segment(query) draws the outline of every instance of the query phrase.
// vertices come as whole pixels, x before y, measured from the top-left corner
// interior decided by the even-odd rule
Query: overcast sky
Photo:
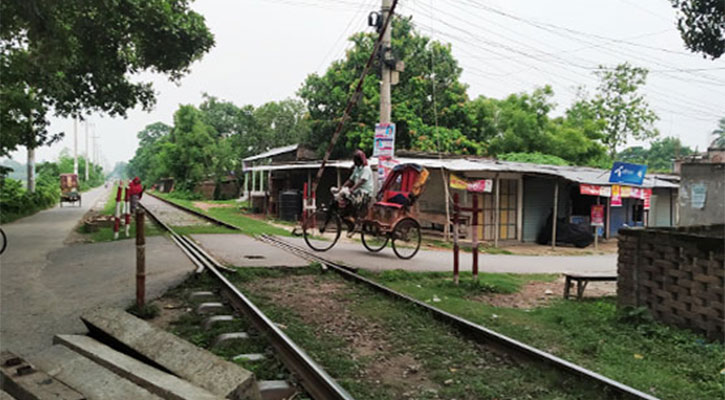
[[[463,69],[462,81],[468,85],[471,99],[480,95],[498,98],[548,84],[554,88],[558,115],[572,102],[577,87],[584,85],[593,91],[597,82],[591,72],[599,63],[612,66],[625,61],[651,70],[644,92],[653,108],[661,118],[657,125],[663,135],[679,137],[685,144],[703,149],[719,118],[725,117],[725,55],[715,62],[685,50],[675,25],[675,14],[668,0],[564,0],[546,1],[524,0],[401,0],[397,13],[412,16],[421,33],[452,45],[452,50]],[[348,44],[346,38],[354,32],[366,30],[366,15],[380,8],[380,0],[197,0],[192,7],[204,16],[216,39],[216,46],[192,67],[191,73],[175,85],[162,76],[143,74],[138,79],[153,82],[158,98],[154,111],[131,110],[126,119],[90,115],[107,166],[132,158],[138,143],[136,133],[149,123],[160,121],[171,124],[173,113],[180,104],[200,104],[204,92],[235,103],[257,105],[294,96],[308,73],[323,73],[331,61],[343,57]],[[73,146],[73,121],[52,118],[51,131],[66,131],[64,141],[37,150],[39,160],[54,160],[63,148]],[[79,154],[85,151],[83,125],[79,125]],[[12,155],[17,161],[25,162],[25,150]]]

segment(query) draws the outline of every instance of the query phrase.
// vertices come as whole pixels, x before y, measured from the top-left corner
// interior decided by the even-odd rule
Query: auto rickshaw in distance
[[[81,196],[79,188],[78,178],[77,174],[70,173],[60,174],[60,187],[61,191],[60,202],[60,207],[63,207],[63,202],[73,203],[77,202],[79,208],[81,205]]]

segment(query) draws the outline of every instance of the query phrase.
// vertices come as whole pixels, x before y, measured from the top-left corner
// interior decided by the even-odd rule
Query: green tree
[[[259,134],[270,147],[277,147],[297,143],[309,135],[310,130],[308,121],[306,118],[307,111],[303,102],[293,99],[287,99],[277,102],[269,102],[262,105],[254,111],[254,118]]]
[[[616,155],[616,160],[647,165],[649,170],[653,172],[669,172],[672,170],[673,162],[676,158],[693,154],[695,152],[689,147],[683,145],[679,139],[672,137],[666,137],[659,140],[653,141],[648,149],[641,146],[633,146],[625,149]]]
[[[725,148],[725,116],[719,120],[718,128],[712,131],[712,135],[716,137],[712,142],[710,146],[718,148]]]
[[[591,100],[582,99],[574,106],[584,110],[596,120],[604,121],[602,132],[602,142],[608,149],[611,157],[615,157],[617,148],[631,139],[643,140],[655,138],[659,133],[654,124],[659,118],[650,107],[644,96],[639,90],[646,82],[648,72],[645,68],[634,67],[627,63],[619,65],[613,69],[609,69],[602,66],[594,73],[599,77],[600,81],[597,92]]]
[[[466,86],[459,81],[461,69],[451,53],[450,45],[444,45],[416,32],[409,18],[397,17],[393,20],[392,43],[396,57],[405,62],[405,70],[400,73],[400,83],[392,88],[392,121],[396,123],[396,148],[412,148],[445,147],[457,152],[474,150],[468,146],[458,147],[464,141],[459,126],[460,107],[467,101]],[[310,133],[305,142],[322,152],[327,146],[342,113],[369,56],[376,38],[375,34],[357,33],[350,38],[353,46],[342,60],[334,61],[323,75],[312,74],[307,77],[298,93],[306,104],[310,120]],[[372,148],[374,126],[379,118],[379,89],[380,73],[379,68],[372,68],[370,74],[364,78],[361,99],[353,109],[333,152],[333,157],[348,156],[351,150],[358,147],[368,151]],[[438,121],[441,128],[438,134],[430,130],[435,124],[433,101],[433,90],[434,86]],[[458,130],[453,137],[443,133]],[[435,61],[433,72],[430,67],[432,57]],[[436,140],[430,141],[434,135]]]
[[[715,59],[721,56],[725,51],[725,3],[721,0],[670,0],[673,7],[678,10],[678,19],[677,26],[683,40],[688,49],[694,52],[702,53]]]
[[[151,83],[137,80],[138,72],[149,71],[165,74],[175,81],[187,73],[192,62],[198,59],[213,46],[214,42],[202,16],[190,9],[190,0],[137,0],[99,1],[71,0],[62,1],[8,0],[0,3],[0,14],[3,20],[0,26],[0,121],[3,127],[0,155],[5,155],[22,145],[34,147],[49,143],[63,135],[47,133],[47,115],[50,109],[59,116],[79,116],[84,112],[98,111],[114,115],[125,115],[127,110],[139,105],[148,111],[153,105],[155,97]]]
[[[137,176],[144,182],[152,183],[163,177],[168,176],[168,168],[161,163],[161,150],[163,149],[164,143],[168,142],[172,127],[161,122],[157,122],[146,126],[142,131],[138,132],[139,145],[134,156],[127,165],[127,171],[129,176]]]
[[[214,138],[214,129],[203,121],[203,113],[193,106],[189,105],[181,105],[174,115],[174,125],[168,140],[161,143],[160,159],[161,169],[167,171],[175,180],[175,185],[181,189],[192,190],[196,183],[213,176],[217,168],[222,161],[218,152],[218,146]]]
[[[576,104],[566,112],[566,117],[550,118],[549,114],[555,105],[551,100],[554,91],[548,86],[534,90],[531,94],[525,93],[513,94],[502,100],[479,98],[469,103],[479,103],[471,107],[475,112],[469,117],[470,125],[479,139],[487,141],[487,155],[496,156],[509,153],[525,153],[549,155],[563,159],[575,165],[600,165],[606,161],[606,151],[600,142],[602,123],[595,120],[593,116],[580,109]]]

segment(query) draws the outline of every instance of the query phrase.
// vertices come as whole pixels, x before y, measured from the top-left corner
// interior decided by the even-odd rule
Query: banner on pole
[[[604,205],[591,205],[591,226],[604,226]]]
[[[390,157],[390,158],[394,157],[395,143],[395,124],[391,123],[385,124],[376,124],[375,129],[373,152],[373,157]]]
[[[621,189],[622,188],[618,185],[612,185],[611,190],[611,206],[614,207],[618,207],[622,206]]]

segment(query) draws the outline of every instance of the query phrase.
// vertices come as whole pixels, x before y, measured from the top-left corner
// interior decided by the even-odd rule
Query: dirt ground
[[[541,255],[579,255],[602,254],[617,253],[618,247],[616,238],[612,238],[605,241],[600,241],[596,251],[593,244],[585,248],[578,248],[571,246],[557,246],[555,250],[551,250],[551,246],[545,246],[532,243],[522,243],[518,242],[510,244],[506,243],[498,245],[500,249],[505,250],[517,255],[530,255],[534,256]]]
[[[391,389],[399,398],[414,397],[429,390],[439,388],[421,369],[421,364],[408,354],[392,354],[394,349],[382,327],[358,316],[353,316],[350,307],[353,296],[349,295],[349,289],[341,282],[320,281],[314,276],[291,276],[285,279],[265,279],[256,281],[249,285],[252,290],[266,295],[278,306],[287,307],[297,313],[304,322],[317,327],[317,332],[333,335],[344,340],[353,351],[352,358],[370,360],[360,378],[385,385]]]
[[[528,309],[545,306],[553,299],[558,299],[563,297],[564,285],[564,277],[560,277],[556,281],[550,282],[532,282],[523,286],[519,292],[508,294],[486,294],[475,297],[474,300],[484,302],[493,306],[523,309]],[[597,297],[612,296],[616,295],[616,282],[590,282],[587,286],[584,292],[584,298]],[[575,301],[576,291],[575,285],[570,290],[571,301]]]

